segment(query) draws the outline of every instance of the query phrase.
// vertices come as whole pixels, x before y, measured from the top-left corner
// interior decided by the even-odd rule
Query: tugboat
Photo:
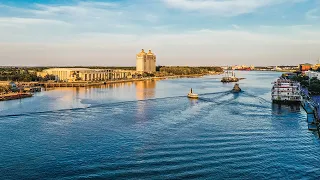
[[[232,91],[234,93],[238,93],[242,91],[241,88],[240,88],[238,83],[236,83],[233,88]]]
[[[188,98],[197,99],[198,99],[198,94],[193,93],[192,88],[191,89],[187,96]]]

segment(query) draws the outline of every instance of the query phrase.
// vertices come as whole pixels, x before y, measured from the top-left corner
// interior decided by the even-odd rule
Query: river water
[[[272,105],[270,99],[271,82],[278,77],[281,73],[269,72],[236,72],[238,77],[248,78],[239,82],[243,92],[239,94],[229,93],[234,84],[222,84],[220,80],[221,76],[208,76],[200,78],[175,79],[117,84],[94,88],[63,88],[39,93],[31,98],[4,102],[0,102],[0,179],[132,179],[206,179],[302,179],[320,179],[320,141],[317,135],[307,129],[306,115],[302,108],[294,106],[284,106]],[[191,87],[201,97],[197,100],[191,100],[185,97]]]

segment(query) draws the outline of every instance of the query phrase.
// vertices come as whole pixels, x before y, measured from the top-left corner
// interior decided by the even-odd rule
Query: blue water
[[[307,129],[306,115],[302,108],[294,106],[284,106],[272,105],[270,99],[271,82],[281,74],[270,72],[237,72],[237,76],[247,78],[239,83],[244,92],[237,95],[228,92],[234,84],[222,84],[218,76],[208,76],[201,78],[190,78],[117,84],[95,88],[64,88],[38,93],[33,98],[4,102],[0,102],[0,179],[192,179],[320,179],[320,141],[317,135]],[[185,97],[191,87],[202,96],[198,100],[190,100]]]

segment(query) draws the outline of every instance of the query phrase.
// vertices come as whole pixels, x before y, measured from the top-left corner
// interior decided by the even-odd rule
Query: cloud
[[[70,24],[63,21],[57,20],[47,19],[29,18],[22,18],[11,17],[7,18],[0,18],[0,24],[10,24],[14,26],[15,25],[28,25],[39,24],[41,25],[46,24],[63,25],[70,25]]]
[[[202,29],[181,33],[160,33],[144,35],[138,35],[115,33],[88,33],[78,34],[71,37],[67,37],[62,43],[58,41],[53,41],[49,43],[28,44],[22,43],[6,43],[0,44],[0,56],[12,59],[5,62],[18,62],[28,64],[35,64],[66,65],[71,65],[75,63],[78,65],[135,65],[135,55],[141,48],[152,49],[158,55],[158,63],[168,65],[179,65],[183,64],[194,65],[198,65],[231,64],[235,62],[242,64],[252,64],[253,61],[257,65],[276,64],[280,62],[287,62],[287,64],[297,64],[311,51],[313,59],[317,57],[320,46],[320,31],[312,31],[304,30],[299,32],[295,32],[294,37],[288,35],[278,34],[269,34],[240,30],[224,30]]]
[[[275,29],[273,30],[286,29],[286,30],[289,29],[294,30],[305,29],[307,28],[308,29],[312,27],[314,25],[308,24],[295,24],[297,25],[292,25],[280,26],[264,25],[262,25],[258,26],[263,29]]]
[[[235,24],[234,24],[231,26],[235,29],[240,29],[240,26],[239,26]]]
[[[313,20],[318,19],[320,19],[320,9],[316,8],[317,9],[312,9],[307,12],[306,14],[306,18],[309,19]]]
[[[157,22],[159,18],[158,17],[158,16],[151,14],[147,14],[146,16],[146,20],[150,22]]]
[[[242,64],[255,62],[268,63],[273,58],[276,63],[282,61],[292,63],[304,58],[308,49],[320,48],[320,31],[318,26],[309,22],[300,22],[296,24],[278,26],[283,11],[275,16],[280,17],[271,24],[260,25],[261,20],[269,14],[255,16],[254,21],[247,18],[243,21],[242,17],[217,18],[213,21],[211,16],[202,16],[212,12],[219,16],[231,16],[254,12],[262,8],[283,3],[295,3],[299,1],[287,0],[198,0],[197,2],[189,0],[159,0],[151,1],[139,0],[117,1],[117,3],[110,3],[90,1],[80,1],[76,0],[62,4],[30,4],[24,7],[19,6],[15,7],[6,5],[0,8],[0,59],[6,64],[44,65],[48,64],[55,65],[135,65],[135,54],[142,48],[154,50],[158,56],[160,65],[179,65],[183,64],[198,65],[229,64],[236,61]],[[290,13],[286,12],[286,16],[292,18]],[[197,13],[189,13],[193,10]],[[313,50],[315,55],[317,50]],[[3,13],[11,11],[7,14]]]
[[[83,2],[81,1],[76,4],[68,5],[53,5],[35,4],[34,8],[27,10],[31,13],[36,14],[34,15],[49,16],[53,16],[63,18],[73,18],[71,19],[80,18],[87,18],[85,19],[98,17],[101,18],[105,18],[122,14],[113,9],[118,5],[113,3],[93,2]]]
[[[284,3],[293,3],[302,2],[306,0],[196,0],[198,1],[192,0],[161,0],[164,2],[170,7],[179,9],[195,11],[203,11],[203,10],[207,12],[215,15],[226,16],[235,16],[239,15],[253,12],[261,8],[279,4]]]

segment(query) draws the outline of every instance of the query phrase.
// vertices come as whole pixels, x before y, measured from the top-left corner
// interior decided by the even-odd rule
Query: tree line
[[[300,84],[304,87],[308,88],[308,92],[309,91],[311,95],[320,95],[320,79],[319,81],[316,77],[312,78],[309,81],[309,77],[301,74],[297,76],[293,76],[291,79],[295,81],[300,82]]]
[[[223,69],[220,67],[213,67],[215,66],[209,67],[197,67],[179,66],[164,66],[160,67],[157,67],[158,71],[160,71],[160,73],[163,73],[167,75],[193,75],[208,74],[211,72],[223,72]]]
[[[55,78],[55,76],[51,75],[47,75],[44,77],[37,76],[37,72],[41,71],[46,68],[38,68],[34,67],[28,68],[8,67],[3,67],[1,68],[0,69],[0,81],[21,81],[25,82],[36,81],[43,81],[54,80]]]

